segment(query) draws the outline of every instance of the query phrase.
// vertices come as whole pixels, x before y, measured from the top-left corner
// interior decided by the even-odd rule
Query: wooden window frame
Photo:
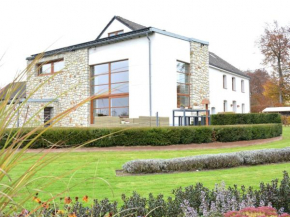
[[[109,113],[108,116],[111,116],[111,109],[114,108],[129,108],[129,106],[111,107],[111,99],[114,98],[121,98],[128,97],[129,99],[129,92],[127,93],[113,93],[112,95],[112,84],[128,84],[129,86],[129,78],[128,81],[124,82],[111,83],[111,75],[114,74],[125,72],[127,72],[127,70],[129,74],[129,64],[128,65],[128,69],[116,72],[112,72],[111,69],[111,64],[116,62],[127,61],[129,63],[129,59],[121,59],[123,60],[119,60],[92,65],[90,67],[91,82],[90,89],[94,88],[96,86],[101,86],[108,85],[108,93],[103,94],[99,97],[97,97],[91,100],[90,112],[91,120],[91,124],[95,123],[94,122],[94,110],[97,110],[98,108],[95,108],[94,107],[94,100],[101,99],[108,99],[109,101],[109,107],[107,107],[99,108],[99,109],[109,109]],[[104,73],[96,75],[93,74],[93,67],[98,65],[102,65],[104,64],[108,64],[108,73]],[[93,85],[94,77],[96,77],[102,75],[108,75],[108,82],[107,84]]]
[[[118,35],[119,32],[125,33],[124,32],[124,30],[118,30],[118,31],[110,32],[108,33],[108,37],[113,37],[109,35],[112,34],[114,33],[116,35],[112,35],[114,36]]]
[[[60,59],[54,60],[46,62],[41,63],[37,65],[37,74],[38,76],[42,76],[51,75],[55,73],[54,68],[54,63],[64,61],[64,59],[62,58]],[[51,72],[49,73],[41,73],[42,66],[47,64],[50,64],[51,66]]]
[[[189,87],[189,92],[188,94],[178,93],[177,91],[177,99],[179,95],[180,96],[184,96],[188,97],[188,106],[184,106],[190,108],[191,108],[190,103],[190,74],[191,76],[190,69],[190,64],[186,62],[178,60],[175,62],[185,63],[183,64],[188,64],[189,68],[188,66],[189,71],[187,72],[181,72],[177,70],[176,69],[176,73],[185,74],[187,76],[189,76],[189,83],[186,83],[176,82],[176,85],[180,84],[183,85],[188,85]],[[178,99],[177,102],[177,108],[179,108],[182,106],[178,104]]]
[[[225,75],[223,75],[223,89],[227,89],[227,76]]]

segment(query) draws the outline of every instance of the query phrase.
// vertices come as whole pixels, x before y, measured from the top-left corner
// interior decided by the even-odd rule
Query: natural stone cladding
[[[54,75],[38,75],[38,64],[27,74],[27,89],[26,95],[28,96],[38,87],[43,84],[29,99],[36,101],[39,100],[58,99],[54,102],[47,106],[49,107],[53,107],[53,112],[55,116],[71,108],[89,97],[90,97],[90,73],[88,59],[88,49],[82,49],[52,56],[45,57],[41,59],[40,64],[46,62],[60,59],[64,59],[65,68],[61,72]],[[90,103],[88,102],[70,113],[58,122],[55,126],[64,126],[68,127],[79,126],[89,126],[90,122]],[[31,104],[39,109],[47,103],[34,102],[34,103],[29,102],[29,106]],[[43,121],[43,110],[38,117],[39,121]]]
[[[190,45],[190,71],[191,75],[190,82],[191,83],[190,90],[190,103],[192,107],[203,107],[201,104],[202,100],[206,98],[209,99],[209,55],[208,46],[195,42],[191,42]]]

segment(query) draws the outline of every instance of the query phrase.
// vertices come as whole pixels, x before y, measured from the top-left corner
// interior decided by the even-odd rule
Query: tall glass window
[[[91,70],[92,72],[92,79],[91,84],[92,90],[92,95],[98,96],[98,98],[92,101],[91,108],[93,117],[100,116],[110,116],[129,117],[129,73],[128,60],[123,60],[121,61],[113,62],[92,66]]]
[[[183,107],[190,107],[190,74],[189,65],[190,64],[179,61],[177,61],[177,106],[178,108]]]

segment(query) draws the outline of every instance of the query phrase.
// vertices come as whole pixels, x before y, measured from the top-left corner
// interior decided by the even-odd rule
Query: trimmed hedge
[[[266,164],[282,162],[286,162],[290,161],[290,148],[283,148],[281,149],[269,149],[228,153],[219,154],[203,155],[187,157],[180,158],[166,159],[161,159],[135,160],[127,162],[123,166],[123,170],[128,173],[138,174],[143,173],[153,173],[183,171],[207,170],[228,168],[241,166],[254,165]]]
[[[123,128],[53,128],[49,129],[38,138],[30,148],[47,148],[54,144],[58,143],[60,147],[69,147],[79,145],[97,138],[102,138],[90,143],[85,147],[100,147],[123,146],[136,146],[147,145],[160,146],[176,144],[207,143],[218,141],[221,142],[229,142],[243,140],[263,139],[280,136],[282,133],[282,124],[262,124],[260,125],[246,125],[195,127],[191,126],[185,127],[168,127],[134,128],[125,129]],[[5,135],[0,141],[0,146],[3,147],[5,139]],[[30,131],[30,129],[24,129],[21,133],[26,133]],[[7,134],[11,131],[16,131],[16,129],[8,129]],[[37,131],[31,138],[37,135]],[[26,142],[23,143],[25,146]]]
[[[214,125],[228,125],[247,124],[257,124],[276,123],[281,123],[281,118],[280,114],[276,113],[250,113],[248,114],[221,114],[211,115],[211,124]]]

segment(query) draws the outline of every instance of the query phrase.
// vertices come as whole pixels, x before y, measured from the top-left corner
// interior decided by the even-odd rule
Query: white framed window
[[[223,75],[223,88],[226,89],[227,89],[227,76],[225,75]]]
[[[236,111],[237,106],[236,101],[233,101],[232,105],[233,109],[233,112],[237,112]]]
[[[227,112],[227,101],[225,99],[223,102],[223,111],[226,112]]]
[[[232,90],[235,91],[236,91],[236,78],[234,77],[232,77]]]
[[[245,113],[245,104],[243,102],[242,107],[242,113]]]
[[[241,80],[241,92],[244,93],[245,91],[244,84],[244,80]]]

